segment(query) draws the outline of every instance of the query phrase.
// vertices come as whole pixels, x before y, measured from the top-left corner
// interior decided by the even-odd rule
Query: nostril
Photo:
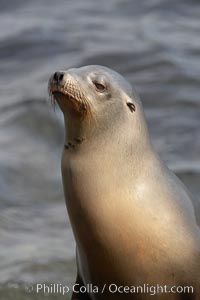
[[[62,72],[55,72],[54,77],[53,75],[54,80],[58,83],[61,82],[64,76],[64,73]]]

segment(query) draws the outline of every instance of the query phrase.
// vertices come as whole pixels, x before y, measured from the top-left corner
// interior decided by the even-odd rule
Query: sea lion
[[[88,299],[92,300],[107,299],[138,299],[142,300],[153,299],[170,299],[174,300],[187,299],[200,299],[200,229],[197,224],[189,193],[186,188],[172,172],[164,164],[154,150],[150,138],[141,102],[130,84],[120,75],[114,71],[102,66],[86,66],[57,72],[50,77],[49,84],[49,90],[53,100],[57,102],[64,114],[65,128],[65,140],[62,161],[62,173],[64,192],[68,211],[77,246],[77,279],[72,299]],[[87,289],[86,293],[77,293],[77,288],[81,286]],[[147,288],[157,287],[154,297]],[[182,291],[186,286],[193,287],[193,291]],[[139,286],[144,287],[138,292],[133,290]],[[167,288],[164,292],[158,285]],[[88,290],[88,285],[94,288]]]

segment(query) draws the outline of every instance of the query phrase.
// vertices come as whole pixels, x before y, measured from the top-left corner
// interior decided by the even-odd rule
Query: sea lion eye
[[[93,82],[93,83],[95,87],[98,92],[104,92],[106,88],[104,84],[103,86],[103,84],[96,81]]]

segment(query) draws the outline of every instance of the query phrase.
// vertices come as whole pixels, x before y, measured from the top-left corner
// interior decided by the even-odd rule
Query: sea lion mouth
[[[68,75],[67,79],[62,83],[58,83],[55,81],[53,75],[50,79],[49,82],[48,91],[49,89],[49,94],[52,106],[55,107],[55,100],[61,108],[61,109],[65,107],[65,108],[69,106],[76,112],[82,115],[82,116],[86,114],[89,110],[89,104],[85,95],[81,89],[80,89],[79,85],[75,80],[75,79]]]
[[[51,92],[52,94],[55,99],[55,100],[59,100],[63,99],[63,100],[72,102],[72,103],[76,102],[80,102],[78,101],[80,100],[71,95],[65,90],[62,88],[55,88],[54,90],[53,88]]]

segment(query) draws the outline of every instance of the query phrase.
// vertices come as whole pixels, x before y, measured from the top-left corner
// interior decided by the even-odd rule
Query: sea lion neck
[[[65,135],[64,146],[66,150],[77,155],[82,154],[95,156],[93,155],[102,156],[111,155],[113,159],[118,159],[118,157],[124,157],[125,160],[129,159],[134,161],[134,156],[138,161],[138,156],[142,157],[143,153],[147,154],[148,151],[154,152],[151,143],[148,130],[145,122],[145,120],[142,127],[141,125],[136,127],[137,123],[137,119],[135,119],[133,123],[129,118],[123,120],[119,120],[108,128],[102,123],[95,124],[85,123],[64,114],[65,128]]]

